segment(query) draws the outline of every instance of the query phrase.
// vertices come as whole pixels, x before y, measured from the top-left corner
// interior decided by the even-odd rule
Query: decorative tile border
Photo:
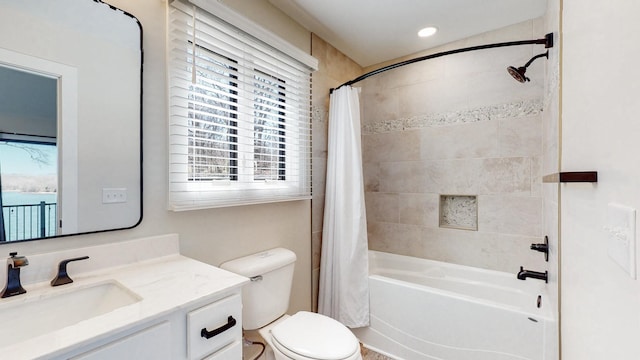
[[[440,219],[439,223],[440,227],[470,230],[478,230],[477,196],[461,195],[440,195]]]
[[[418,129],[428,127],[433,127],[480,122],[508,118],[516,118],[530,116],[540,114],[543,108],[543,103],[542,99],[532,99],[509,103],[493,105],[471,109],[435,114],[426,114],[392,120],[385,120],[363,125],[363,133],[368,134],[382,133]]]

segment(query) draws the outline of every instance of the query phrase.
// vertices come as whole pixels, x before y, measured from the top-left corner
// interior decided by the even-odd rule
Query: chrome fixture
[[[544,236],[544,243],[532,244],[531,243],[530,249],[533,250],[537,251],[542,252],[545,254],[545,261],[547,261],[548,263],[549,253],[548,236]]]
[[[538,58],[542,57],[546,57],[548,60],[548,50],[546,52],[535,56],[528,61],[524,66],[517,68],[513,66],[509,66],[507,69],[508,73],[516,80],[522,83],[528,82],[530,80],[525,74],[527,67],[531,65],[532,62]]]
[[[0,296],[0,298],[4,298],[26,293],[26,290],[22,286],[20,280],[20,268],[29,265],[28,259],[24,256],[17,256],[17,252],[11,252],[10,256],[7,260],[7,283]]]
[[[528,270],[523,269],[522,265],[517,275],[518,280],[525,280],[530,277],[531,278],[533,278],[543,280],[544,280],[546,284],[548,281],[548,273],[547,271],[543,272],[545,273]]]
[[[73,258],[60,261],[57,274],[55,278],[51,280],[51,286],[57,286],[71,283],[74,281],[68,276],[67,269],[67,265],[69,262],[78,261],[82,260],[89,259],[89,256],[85,256],[81,257]]]

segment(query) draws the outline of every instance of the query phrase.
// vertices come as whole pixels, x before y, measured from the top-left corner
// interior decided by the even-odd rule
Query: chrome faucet
[[[529,277],[537,279],[544,280],[546,284],[548,281],[548,273],[546,270],[543,274],[543,272],[539,272],[528,270],[523,269],[522,265],[517,275],[518,280],[525,280]]]
[[[0,298],[4,298],[26,293],[26,290],[22,286],[20,280],[20,268],[29,265],[28,259],[24,256],[17,256],[17,252],[11,252],[10,256],[7,260],[7,283],[0,296]]]

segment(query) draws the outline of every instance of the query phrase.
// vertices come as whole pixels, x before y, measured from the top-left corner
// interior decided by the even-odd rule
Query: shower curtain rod
[[[392,69],[422,61],[444,56],[465,52],[486,49],[513,46],[536,44],[544,44],[546,48],[551,48],[554,46],[553,33],[547,33],[544,38],[531,40],[526,40],[489,44],[469,47],[447,51],[424,56],[404,61],[383,67],[379,69],[366,73],[335,88],[330,88],[330,95],[336,89],[356,83],[370,77]]]

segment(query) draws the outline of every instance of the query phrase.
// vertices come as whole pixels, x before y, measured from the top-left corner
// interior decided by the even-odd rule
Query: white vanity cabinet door
[[[239,292],[190,312],[187,315],[187,343],[189,358],[191,360],[196,360],[201,359],[208,355],[212,355],[216,352],[235,342],[239,342],[242,338],[242,308],[241,297]],[[220,333],[207,339],[202,336],[203,328],[210,332],[218,329]],[[234,359],[240,360],[241,356]],[[228,357],[221,357],[225,359]]]
[[[70,359],[77,360],[138,360],[143,359],[166,360],[171,360],[171,328],[169,322],[163,322],[102,346],[83,354],[76,356]]]

